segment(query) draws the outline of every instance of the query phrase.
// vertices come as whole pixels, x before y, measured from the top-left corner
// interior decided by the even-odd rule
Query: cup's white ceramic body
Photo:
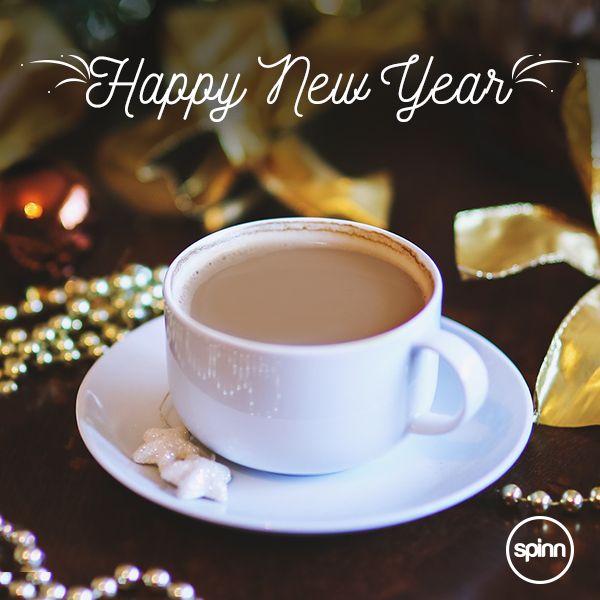
[[[286,474],[315,474],[333,472],[355,466],[392,448],[408,433],[435,434],[449,431],[473,415],[487,394],[487,374],[481,358],[466,342],[440,329],[442,281],[435,263],[417,246],[387,231],[354,222],[317,218],[292,218],[253,222],[225,229],[201,239],[180,254],[170,266],[165,283],[168,378],[173,402],[184,423],[197,438],[220,455],[248,467]],[[356,341],[314,346],[271,344],[242,339],[214,330],[191,318],[189,311],[190,284],[204,267],[233,252],[242,252],[250,244],[274,241],[286,243],[333,244],[378,256],[400,266],[414,277],[428,299],[421,311],[406,323],[380,335]],[[431,410],[437,379],[438,354],[450,363],[462,384],[463,396],[459,410],[453,415],[441,415]],[[244,299],[240,296],[240,310],[244,311]]]

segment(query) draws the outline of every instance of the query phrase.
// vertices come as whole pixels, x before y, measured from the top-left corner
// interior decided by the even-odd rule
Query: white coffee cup
[[[343,470],[372,459],[395,446],[409,433],[432,435],[448,432],[472,417],[486,398],[488,383],[487,371],[478,353],[462,339],[441,329],[442,278],[432,259],[412,243],[390,232],[360,223],[322,218],[289,218],[253,222],[225,229],[203,238],[183,251],[172,263],[165,281],[168,380],[174,405],[185,425],[197,438],[221,456],[248,467],[285,474],[321,474]],[[317,242],[365,252],[396,264],[413,277],[428,298],[422,310],[408,321],[384,333],[360,340],[324,345],[288,345],[253,341],[217,331],[192,318],[189,312],[189,287],[204,266],[231,252],[243,251],[250,244],[278,241],[284,236],[309,243]],[[438,355],[447,361],[458,377],[462,390],[461,407],[455,414],[447,415],[431,411],[437,382]]]

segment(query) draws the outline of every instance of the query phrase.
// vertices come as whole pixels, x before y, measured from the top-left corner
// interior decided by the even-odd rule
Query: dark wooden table
[[[587,509],[575,517],[556,513],[575,537],[575,558],[569,573],[550,586],[535,586],[522,582],[510,570],[504,555],[507,534],[524,515],[504,508],[496,491],[505,482],[516,481],[528,492],[541,488],[557,493],[570,486],[585,492],[600,481],[600,442],[597,428],[573,429],[535,428],[528,446],[516,465],[498,483],[462,504],[420,521],[375,531],[346,535],[299,537],[249,533],[206,524],[165,510],[139,497],[112,479],[88,454],[75,426],[74,403],[77,389],[88,364],[69,369],[59,367],[34,378],[16,395],[0,401],[0,514],[36,532],[57,579],[68,584],[85,583],[98,573],[111,573],[117,562],[165,566],[178,579],[190,580],[206,600],[259,599],[380,599],[405,598],[596,597],[600,584],[597,551],[600,533],[600,514]],[[515,201],[533,201],[549,204],[589,222],[589,207],[566,154],[556,105],[544,103],[543,96],[524,94],[505,107],[436,107],[421,112],[409,125],[398,125],[393,119],[392,97],[384,90],[365,104],[323,115],[306,133],[343,170],[356,173],[385,168],[393,175],[396,195],[390,229],[409,238],[427,250],[439,264],[446,282],[444,313],[485,335],[510,356],[531,386],[557,324],[593,282],[566,266],[548,266],[497,282],[460,282],[454,263],[452,223],[456,210]],[[165,263],[201,233],[195,223],[183,219],[167,222],[133,214],[112,204],[103,192],[95,193],[102,234],[95,249],[80,269],[83,275],[108,273],[127,262]],[[80,143],[86,134],[85,126],[55,146],[55,155],[83,161]],[[6,265],[0,265],[3,299],[16,299],[22,291],[19,278]],[[272,201],[256,217],[285,212]]]

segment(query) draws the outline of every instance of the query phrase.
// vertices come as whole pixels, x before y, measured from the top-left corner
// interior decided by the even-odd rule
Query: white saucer
[[[94,364],[81,384],[76,407],[78,428],[88,449],[102,467],[125,486],[155,503],[196,518],[237,528],[288,533],[337,533],[377,528],[401,523],[436,513],[476,494],[504,474],[520,455],[531,433],[533,412],[530,393],[520,373],[504,354],[480,335],[448,319],[443,319],[443,327],[469,341],[482,354],[490,375],[490,394],[484,406],[472,420],[455,431],[435,438],[410,435],[389,453],[364,466],[338,474],[312,477],[273,475],[229,464],[233,474],[228,503],[223,505],[207,500],[179,500],[170,486],[160,480],[155,467],[137,465],[130,458],[148,427],[164,426],[158,410],[168,390],[164,349],[165,339],[163,318],[158,318],[129,334]],[[458,385],[442,363],[435,407],[449,409],[458,392]],[[171,425],[178,419],[171,408],[168,418]]]

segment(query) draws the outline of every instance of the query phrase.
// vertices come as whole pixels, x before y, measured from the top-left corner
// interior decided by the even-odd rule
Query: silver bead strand
[[[117,594],[119,586],[116,580],[111,577],[98,577],[93,579],[90,585],[94,598],[108,598],[113,597]]]
[[[159,589],[166,588],[171,582],[171,576],[166,570],[158,568],[152,568],[143,573],[142,578],[143,582],[147,587],[155,589],[157,588]]]
[[[23,600],[98,600],[102,598],[113,598],[122,590],[126,590],[141,582],[147,588],[163,591],[170,600],[198,600],[192,585],[186,582],[172,582],[169,572],[161,568],[151,568],[143,572],[136,566],[129,564],[121,564],[116,567],[113,576],[96,577],[91,582],[89,587],[75,586],[67,589],[64,585],[52,580],[52,573],[42,566],[45,558],[44,552],[36,545],[36,537],[30,530],[18,529],[0,515],[0,539],[14,546],[13,557],[25,579],[16,579],[13,571],[0,571],[0,588],[6,588],[10,597]],[[131,276],[139,275],[139,283],[146,281],[149,276],[148,271],[139,268]],[[100,283],[96,281],[96,286],[101,288]],[[126,275],[125,284],[129,282]]]

